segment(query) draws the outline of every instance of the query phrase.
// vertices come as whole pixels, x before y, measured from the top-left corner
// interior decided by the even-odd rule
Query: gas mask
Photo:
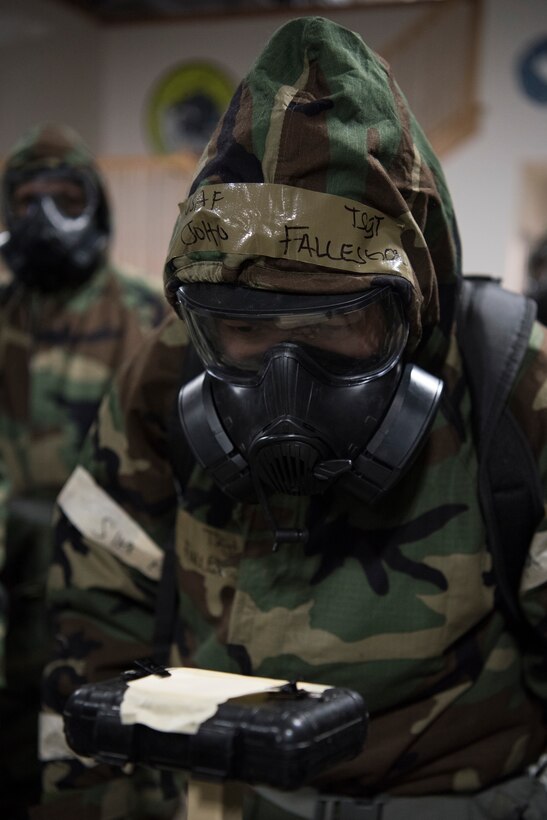
[[[104,259],[109,233],[104,196],[94,178],[86,172],[66,167],[42,170],[38,172],[7,171],[5,183],[5,219],[8,232],[0,249],[15,278],[24,285],[46,293],[77,287],[88,279]]]
[[[179,413],[184,432],[198,462],[232,499],[262,503],[274,531],[276,543],[306,539],[305,531],[280,530],[272,518],[267,497],[274,492],[297,495],[322,493],[336,482],[371,504],[391,489],[409,466],[430,428],[441,394],[442,382],[415,365],[402,363],[409,330],[398,292],[388,286],[348,295],[297,295],[255,290],[235,285],[183,284],[177,291],[179,309],[206,370],[179,390]]]

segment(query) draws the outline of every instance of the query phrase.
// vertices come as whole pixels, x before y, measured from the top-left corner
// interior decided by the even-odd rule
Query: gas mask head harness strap
[[[273,493],[304,495],[321,493],[336,483],[371,504],[385,495],[410,465],[431,426],[441,394],[442,382],[412,363],[402,362],[409,331],[399,292],[390,286],[376,287],[360,293],[331,295],[279,293],[225,284],[182,284],[177,291],[178,308],[206,370],[179,390],[179,415],[188,443],[199,463],[228,495],[240,501],[261,502],[275,535],[275,543],[307,540],[304,530],[282,530],[275,523],[267,497]]]
[[[110,231],[104,195],[95,177],[85,169],[77,169],[67,165],[59,165],[51,168],[8,170],[4,180],[4,202],[5,220],[8,231],[2,246],[2,253],[17,279],[23,284],[47,292],[75,286],[86,280],[99,264],[105,251]]]

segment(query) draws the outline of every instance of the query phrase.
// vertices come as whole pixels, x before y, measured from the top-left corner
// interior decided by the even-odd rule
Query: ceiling
[[[211,15],[221,16],[228,15],[253,15],[276,11],[289,11],[302,12],[356,8],[392,5],[407,5],[411,3],[431,3],[448,2],[448,0],[61,0],[64,4],[83,11],[98,22],[111,24],[150,21],[161,21]]]

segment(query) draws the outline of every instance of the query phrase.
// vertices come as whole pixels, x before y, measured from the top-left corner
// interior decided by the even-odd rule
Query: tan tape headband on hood
[[[241,267],[242,259],[262,257],[288,260],[352,274],[369,275],[388,274],[403,277],[417,290],[417,283],[407,255],[403,248],[402,233],[409,227],[407,214],[396,220],[373,208],[345,198],[280,184],[236,183],[204,186],[181,204],[167,259],[180,281],[193,281],[201,278],[199,262],[215,258],[227,268]],[[414,234],[420,234],[416,224],[411,225]]]

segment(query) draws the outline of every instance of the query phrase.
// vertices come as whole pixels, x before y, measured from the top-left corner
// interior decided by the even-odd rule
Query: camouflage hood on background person
[[[444,353],[452,324],[460,270],[459,243],[452,207],[441,168],[388,67],[357,35],[325,19],[312,17],[292,21],[275,34],[242,83],[204,153],[188,199],[182,204],[168,255],[164,281],[168,298],[174,305],[176,288],[181,281],[235,282],[253,287],[307,293],[348,293],[389,282],[405,295],[411,327],[410,348],[428,339],[434,326],[439,325],[443,336],[437,339]]]
[[[98,222],[102,230],[111,233],[110,210],[102,178],[90,149],[75,130],[66,125],[46,122],[33,127],[17,141],[6,158],[4,166],[0,205],[2,216],[5,220],[7,204],[10,196],[14,177],[19,180],[28,174],[30,176],[41,170],[63,168],[70,168],[83,171],[91,177],[99,192],[100,200],[98,214]]]

